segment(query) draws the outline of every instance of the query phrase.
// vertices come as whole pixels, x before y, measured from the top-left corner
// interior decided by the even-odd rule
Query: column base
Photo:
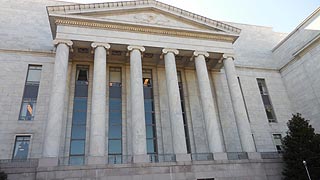
[[[106,159],[108,158],[105,156],[88,156],[87,163],[89,165],[94,165],[103,164],[107,164]]]
[[[258,152],[247,152],[248,156],[248,159],[262,159],[261,156],[262,155]]]
[[[59,158],[57,157],[44,157],[39,159],[38,167],[49,167],[58,166],[59,164]]]
[[[176,160],[176,162],[180,162],[191,161],[191,157],[190,154],[175,154]]]
[[[215,152],[217,153],[213,153],[213,159],[216,160],[228,160],[227,153],[223,152]]]
[[[133,155],[133,163],[145,163],[149,162],[149,156],[145,154],[141,155]]]

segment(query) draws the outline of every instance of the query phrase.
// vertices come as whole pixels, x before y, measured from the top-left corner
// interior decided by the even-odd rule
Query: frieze
[[[173,36],[192,38],[201,39],[213,40],[229,42],[233,43],[236,39],[237,37],[222,35],[211,34],[203,32],[186,31],[173,29],[145,27],[125,24],[107,23],[108,22],[103,23],[99,22],[83,21],[72,19],[61,19],[57,18],[56,20],[55,18],[55,24],[60,25],[70,26],[83,27],[87,27],[99,29],[107,29],[125,31],[130,32],[134,32],[152,34],[160,35]]]

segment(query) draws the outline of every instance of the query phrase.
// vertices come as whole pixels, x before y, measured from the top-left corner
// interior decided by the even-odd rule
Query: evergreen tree
[[[284,154],[283,153],[284,167],[283,174],[286,180],[308,180],[308,178],[303,162],[304,159],[307,163],[307,164],[311,178],[317,180],[320,178],[320,134],[315,134],[314,129],[309,123],[309,121],[301,117],[301,114],[297,113],[298,114],[293,115],[292,119],[288,121],[287,125],[289,130],[288,131],[286,137],[283,138],[283,142]]]
[[[2,171],[0,171],[0,180],[7,180],[7,174]]]

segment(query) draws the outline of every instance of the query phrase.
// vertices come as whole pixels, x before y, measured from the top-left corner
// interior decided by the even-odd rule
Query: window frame
[[[26,133],[18,133],[20,134],[15,134],[13,137],[13,142],[14,142],[12,146],[11,153],[12,153],[11,155],[11,159],[14,160],[26,160],[30,159],[32,149],[33,135],[34,134]],[[28,136],[30,137],[28,151],[27,158],[25,159],[14,159],[14,157],[15,151],[14,153],[16,146],[16,141],[17,137],[26,137]]]
[[[25,78],[23,92],[21,100],[20,108],[18,116],[18,121],[23,121],[27,122],[30,121],[34,121],[36,113],[37,107],[37,103],[40,89],[40,85],[42,77],[42,71],[43,65],[41,64],[28,64],[26,76]],[[31,108],[36,110],[35,111],[34,110],[30,120],[27,119],[27,117],[26,115],[23,119],[22,116],[21,116],[24,103],[29,103],[27,102],[32,102],[34,106]],[[25,98],[25,94],[27,85],[36,86],[38,86],[37,93],[37,94],[36,98]],[[28,81],[28,77],[30,72],[31,67],[34,67],[39,68],[38,71],[40,71],[40,75],[39,82],[35,81]]]
[[[267,118],[269,123],[278,123],[277,117],[275,111],[275,109],[272,102],[270,95],[269,90],[267,86],[267,83],[265,78],[256,78],[258,88],[262,103],[263,104],[266,117]],[[271,109],[271,113],[273,117],[273,119],[269,119],[267,112],[268,109]],[[266,104],[265,105],[263,96],[267,96],[268,100],[270,103],[271,104]],[[265,90],[265,92],[261,93],[259,83],[263,83],[261,84],[265,86],[264,87],[262,86]]]

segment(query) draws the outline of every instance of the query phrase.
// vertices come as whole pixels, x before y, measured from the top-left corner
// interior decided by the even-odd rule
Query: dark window
[[[147,150],[148,155],[149,154],[151,162],[152,161],[156,161],[156,154],[158,154],[157,145],[157,141],[156,128],[154,110],[153,86],[152,81],[152,71],[149,69],[143,69],[143,80],[142,78],[144,89],[143,87],[144,93],[144,98],[145,116],[146,130]]]
[[[261,96],[265,109],[266,114],[269,122],[276,122],[276,117],[273,108],[268,92],[265,81],[264,79],[257,79],[259,89]]]
[[[73,112],[71,132],[70,150],[69,155],[69,164],[72,165],[80,165],[84,164],[85,150],[86,129],[87,109],[88,86],[88,69],[90,69],[86,66],[78,66],[77,71],[75,87],[74,101],[73,108]]]
[[[12,159],[27,159],[28,157],[29,148],[30,140],[30,136],[16,136],[14,150],[13,154]]]
[[[33,120],[36,108],[37,99],[39,87],[40,80],[41,76],[41,72],[42,66],[34,65],[29,65],[28,70],[23,96],[22,103],[19,116],[19,120]]]
[[[178,83],[180,96],[181,101],[181,105],[183,118],[184,128],[186,143],[187,149],[187,153],[191,153],[191,149],[188,126],[187,119],[185,113],[185,105],[184,96],[182,80],[181,76],[181,72],[179,70],[177,75],[178,79]]]
[[[108,162],[111,164],[117,164],[122,163],[122,98],[121,93],[122,95],[121,72],[121,68],[112,67],[110,68],[109,77],[109,120],[108,143]]]

